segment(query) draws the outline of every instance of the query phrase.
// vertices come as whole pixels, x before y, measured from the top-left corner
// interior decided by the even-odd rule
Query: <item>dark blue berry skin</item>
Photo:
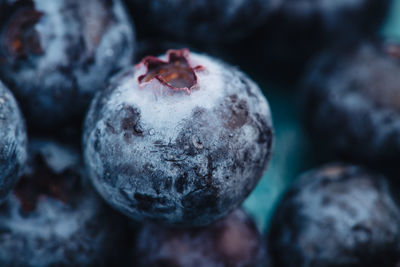
[[[268,72],[271,78],[288,83],[300,78],[305,68],[312,58],[324,49],[334,43],[352,43],[366,36],[374,35],[386,15],[391,0],[385,0],[380,1],[372,0],[346,1],[304,0],[276,0],[264,25],[252,35],[250,39],[244,42],[244,51],[238,54],[243,56],[247,60],[255,60],[264,66],[263,72]]]
[[[399,46],[388,43],[363,42],[359,45],[329,50],[312,64],[307,75],[302,84],[304,119],[307,127],[315,140],[319,140],[322,148],[330,154],[334,154],[360,162],[365,162],[376,165],[397,166],[400,153],[400,106],[398,85],[400,82],[400,78],[397,74],[400,70]]]
[[[96,96],[87,115],[83,141],[84,157],[92,182],[97,190],[108,203],[130,217],[140,220],[149,219],[169,224],[187,226],[196,226],[209,224],[239,206],[256,185],[264,172],[270,157],[273,135],[272,122],[268,104],[257,85],[240,71],[205,55],[190,53],[186,50],[170,50],[163,60],[151,57],[144,60],[134,68],[130,69],[115,77],[108,88]],[[148,77],[143,78],[146,73],[152,73],[145,65],[150,62],[158,68],[156,61],[169,62],[172,69],[172,58],[178,59],[178,65],[188,61],[190,68],[180,66],[176,72],[166,69],[169,78],[177,74],[184,78],[192,77],[189,87],[177,88],[155,76],[147,81]],[[183,79],[169,81],[175,84],[189,82]]]
[[[69,124],[80,124],[86,110],[93,95],[102,88],[111,75],[130,64],[134,50],[134,33],[130,21],[120,0],[90,0],[86,1],[74,0],[51,1],[39,0],[0,0],[0,63],[0,76],[15,94],[27,119],[28,125],[30,130],[36,129],[41,130],[50,128],[54,130]]]
[[[11,92],[10,92],[0,80],[0,203],[4,202],[17,181],[21,170],[26,160],[27,154],[27,137],[26,133],[25,122],[19,109],[17,102]]]
[[[79,153],[74,148],[61,145],[48,140],[33,140],[30,145],[28,165],[13,192],[8,199],[0,208],[0,266],[103,266],[111,262],[113,253],[123,253],[122,240],[121,236],[126,234],[124,230],[124,223],[119,221],[119,217],[115,217],[107,207],[95,193],[83,175]]]
[[[258,0],[221,0],[217,1],[211,0],[199,0],[195,1],[177,0],[126,0],[127,6],[129,6],[134,20],[138,27],[139,34],[146,36],[161,36],[187,42],[189,40],[198,43],[214,43],[231,42],[241,39],[250,33],[264,22],[268,13],[270,1]]]
[[[143,225],[137,237],[136,246],[134,255],[138,262],[139,267],[151,266],[158,267],[215,267],[226,266],[243,267],[247,266],[258,267],[267,267],[267,262],[265,246],[261,236],[251,219],[241,210],[235,210],[230,214],[214,223],[206,227],[185,229],[169,228],[161,225],[151,223]]]
[[[340,34],[344,34],[343,38],[351,36],[353,34],[367,34],[377,29],[382,21],[390,4],[390,0],[375,1],[371,0],[345,1],[305,0],[278,0],[273,2],[273,6],[269,20],[279,19],[284,22],[285,30],[293,31],[297,30],[317,30],[317,34],[322,34],[327,37],[331,34],[331,39],[335,38]],[[276,27],[277,31],[280,28]]]
[[[381,175],[370,172],[358,166],[339,164],[330,164],[303,174],[285,194],[273,217],[269,231],[268,246],[271,256],[276,266],[285,267],[370,267],[380,266],[389,267],[397,266],[400,262],[400,209],[386,179]]]

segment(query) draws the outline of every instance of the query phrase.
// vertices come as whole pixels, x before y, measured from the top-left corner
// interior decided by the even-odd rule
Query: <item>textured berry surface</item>
[[[367,32],[378,27],[385,14],[390,2],[389,0],[376,1],[374,0],[340,0],[336,1],[316,0],[276,0],[271,2],[273,7],[271,13],[275,16],[282,16],[287,23],[292,23],[293,29],[303,27],[315,27],[315,29],[322,29],[324,34],[335,34],[340,33],[349,35],[355,32]]]
[[[199,0],[195,1],[177,0],[126,0],[127,5],[131,7],[133,18],[138,26],[138,29],[144,31],[146,35],[152,32],[156,35],[163,35],[170,38],[176,38],[182,41],[192,40],[198,43],[204,43],[227,42],[239,39],[249,34],[251,31],[264,22],[269,9],[269,1],[257,0],[221,0],[217,1],[211,0]]]
[[[397,165],[400,151],[400,118],[399,111],[400,105],[398,85],[400,81],[398,73],[400,69],[399,46],[387,44],[363,43],[352,48],[329,51],[311,66],[309,74],[303,83],[304,97],[304,115],[308,128],[314,137],[318,138],[326,149],[337,153],[343,156],[372,163],[378,162]]]
[[[147,224],[143,226],[137,238],[135,255],[139,262],[139,266],[160,266],[188,267],[192,266],[203,267],[213,267],[232,266],[239,267],[250,266],[257,267],[266,266],[266,261],[265,248],[260,234],[251,220],[242,210],[237,210],[222,219],[206,227],[190,229],[177,229],[169,228],[153,224]]]
[[[350,43],[361,39],[365,36],[372,36],[377,30],[384,18],[391,1],[387,0],[378,1],[372,0],[339,0],[335,1],[319,0],[271,0],[272,8],[265,24],[258,30],[244,43],[245,47],[241,53],[234,52],[245,59],[257,61],[264,66],[263,71],[272,78],[284,83],[293,82],[293,78],[300,79],[304,69],[313,57],[319,54],[321,50],[333,44],[344,43]]]
[[[274,259],[276,266],[304,266],[323,267],[338,266],[365,267],[382,266],[393,267],[400,262],[400,227],[399,223],[400,217],[399,207],[390,190],[388,183],[383,176],[371,173],[357,166],[338,164],[330,164],[306,173],[297,180],[284,196],[275,213],[269,231],[269,244],[270,254]]]
[[[77,120],[79,123],[94,93],[103,88],[105,83],[112,74],[131,63],[134,45],[134,35],[130,22],[120,1],[93,0],[83,1],[76,0],[64,1],[34,0],[1,0],[0,6],[0,76],[16,95],[26,116],[30,128],[42,128],[58,126]]]
[[[27,138],[26,134],[25,123],[16,101],[11,93],[0,80],[0,204],[4,201],[17,181],[20,172],[25,162],[27,155]]]
[[[0,265],[5,266],[73,266],[102,265],[106,263],[112,253],[124,251],[118,247],[124,224],[116,224],[107,207],[96,195],[81,175],[81,164],[78,152],[71,148],[46,140],[33,140],[30,145],[30,155],[27,167],[9,198],[0,209]]]
[[[153,57],[146,58],[133,69],[129,69],[114,78],[109,87],[95,98],[86,119],[84,138],[84,156],[93,184],[106,201],[129,216],[138,219],[152,219],[171,224],[194,225],[205,225],[221,217],[238,206],[253,189],[263,173],[270,157],[273,134],[271,118],[268,104],[257,85],[240,71],[204,55],[194,54],[184,49],[170,51],[158,61]]]

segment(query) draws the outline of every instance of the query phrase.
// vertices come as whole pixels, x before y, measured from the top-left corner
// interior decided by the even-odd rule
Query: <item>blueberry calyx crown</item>
[[[190,65],[189,60],[190,53],[188,49],[184,48],[179,50],[167,50],[167,56],[168,60],[164,61],[156,57],[150,56],[145,57],[138,65],[144,64],[147,68],[147,72],[145,74],[138,77],[139,85],[148,82],[154,79],[156,79],[162,84],[170,88],[174,91],[186,91],[189,95],[197,84],[197,76],[195,71],[203,69],[200,65],[193,67]]]
[[[390,43],[385,44],[384,47],[385,53],[391,57],[397,60],[399,60],[400,58],[400,45],[396,43],[388,42]]]
[[[37,31],[34,29],[34,25],[39,22],[44,13],[35,10],[34,3],[30,0],[18,0],[11,4],[0,4],[0,62],[6,60],[12,61],[17,59],[24,58],[31,54],[41,54],[43,51]]]
[[[60,173],[55,173],[47,164],[41,155],[37,155],[34,159],[33,164],[33,169],[32,173],[25,174],[21,177],[14,190],[14,193],[20,202],[22,212],[28,213],[34,211],[36,208],[39,198],[43,196],[49,197],[60,201],[67,204],[73,192],[79,181],[79,175],[69,168]]]

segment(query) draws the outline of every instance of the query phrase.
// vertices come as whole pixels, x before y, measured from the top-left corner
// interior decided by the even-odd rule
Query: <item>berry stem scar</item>
[[[146,74],[139,76],[138,79],[139,84],[147,83],[156,78],[161,84],[165,85],[175,91],[186,91],[189,95],[196,86],[198,79],[195,71],[204,69],[204,67],[199,65],[194,67],[191,66],[188,59],[190,54],[188,49],[184,48],[179,50],[167,50],[167,61],[164,61],[156,57],[150,56],[145,57],[138,65],[144,64],[147,68]]]

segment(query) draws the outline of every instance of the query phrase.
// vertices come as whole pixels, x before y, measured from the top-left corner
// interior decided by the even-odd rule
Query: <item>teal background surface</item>
[[[400,41],[400,0],[393,0],[392,3],[390,10],[386,19],[382,26],[381,33],[382,36],[388,38],[398,41]]]

